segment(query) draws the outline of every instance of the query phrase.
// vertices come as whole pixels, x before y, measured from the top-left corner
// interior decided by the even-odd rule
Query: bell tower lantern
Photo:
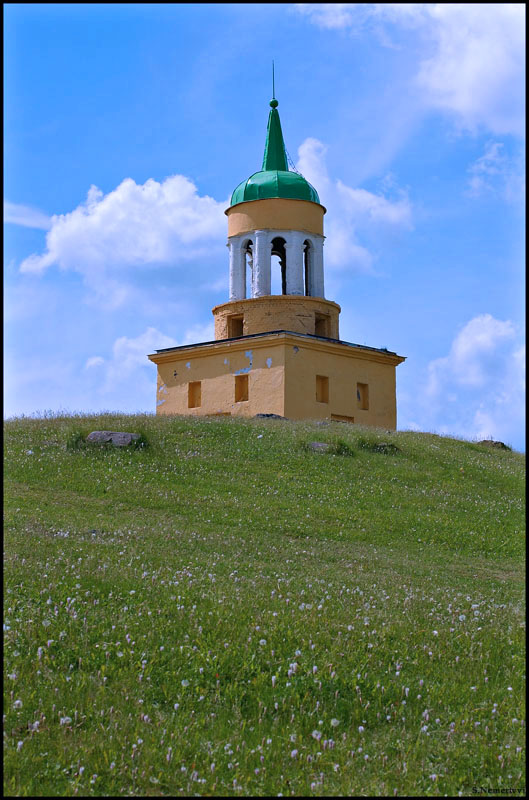
[[[216,339],[276,330],[288,330],[339,339],[338,322],[339,306],[324,299],[323,219],[326,209],[321,205],[317,191],[300,173],[289,169],[278,110],[278,102],[274,97],[271,102],[262,168],[237,186],[232,195],[230,205],[226,212],[228,219],[229,275],[229,302],[213,308]],[[279,256],[281,294],[272,294],[272,256]]]

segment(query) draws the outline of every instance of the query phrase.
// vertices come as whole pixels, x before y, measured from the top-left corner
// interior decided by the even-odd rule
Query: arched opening
[[[304,274],[304,292],[305,296],[311,296],[311,288],[313,280],[312,272],[313,270],[313,246],[309,240],[305,240],[303,244]]]
[[[245,282],[245,288],[244,297],[251,296],[253,284],[253,244],[251,240],[247,240],[243,246],[243,251],[245,255],[245,264],[244,268]]]
[[[286,251],[285,247],[286,241],[283,237],[275,237],[272,241],[271,248],[272,262],[271,285],[272,294],[279,294],[286,295],[287,291],[286,280]],[[279,270],[273,268],[275,261],[274,256],[278,259]]]

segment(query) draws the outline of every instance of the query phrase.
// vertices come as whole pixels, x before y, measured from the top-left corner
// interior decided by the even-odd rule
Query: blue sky
[[[276,93],[286,146],[292,161],[318,191],[325,207],[325,295],[342,306],[340,334],[343,340],[391,349],[408,358],[397,370],[398,427],[473,438],[494,437],[523,450],[525,437],[524,234],[525,7],[521,4],[223,4],[219,5],[9,4],[4,6],[5,175],[4,179],[5,417],[47,411],[154,411],[156,372],[145,356],[157,348],[213,339],[211,308],[229,297],[226,209],[233,188],[261,166],[271,92],[271,60],[276,64]]]

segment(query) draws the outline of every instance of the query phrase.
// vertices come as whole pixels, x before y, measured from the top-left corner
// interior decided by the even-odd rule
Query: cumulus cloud
[[[441,109],[453,115],[460,127],[473,131],[482,126],[496,134],[524,135],[525,126],[525,4],[475,4],[441,3],[440,4],[296,4],[299,12],[305,14],[314,24],[327,29],[359,29],[368,25],[390,24],[402,28],[414,28],[423,35],[416,79],[425,106]]]
[[[180,341],[150,326],[142,333],[135,337],[122,336],[114,341],[110,355],[106,358],[99,356],[92,356],[86,361],[85,369],[95,368],[93,373],[97,375],[97,390],[100,396],[123,396],[136,397],[138,402],[150,393],[154,397],[153,365],[146,356],[153,353],[157,350],[205,341],[214,340],[214,323],[189,327]]]
[[[522,446],[525,426],[525,347],[515,326],[510,320],[501,321],[488,314],[482,314],[468,321],[455,336],[447,356],[435,359],[429,363],[425,382],[413,401],[414,409],[408,397],[406,403],[407,427],[481,439],[490,437]]]
[[[511,321],[498,321],[489,314],[484,314],[471,319],[454,338],[449,355],[432,361],[429,365],[429,380],[426,393],[431,396],[436,396],[446,384],[483,388],[495,372],[502,369],[502,346],[511,342],[515,335],[515,330]]]
[[[51,218],[38,209],[29,206],[12,203],[8,201],[4,201],[4,222],[26,227],[37,229],[48,230],[51,228]]]
[[[213,323],[197,324],[188,328],[179,341],[155,327],[147,327],[136,336],[119,336],[105,352],[95,354],[81,361],[76,357],[44,358],[40,355],[22,360],[11,357],[6,368],[4,411],[6,416],[24,414],[30,415],[51,409],[69,412],[116,410],[123,413],[156,412],[156,366],[146,357],[157,350],[180,345],[210,341],[214,338]]]
[[[417,81],[424,89],[431,104],[455,113],[464,127],[474,129],[481,125],[498,134],[523,134],[525,125],[524,102],[525,36],[525,4],[449,4],[441,3],[430,6],[430,18],[437,41],[435,54],[421,63]]]
[[[101,293],[112,294],[115,304],[121,304],[127,298],[127,290],[122,276],[126,269],[177,266],[184,270],[191,260],[211,255],[211,247],[221,248],[225,234],[225,218],[223,212],[228,202],[219,202],[208,196],[199,195],[196,186],[187,178],[181,175],[173,175],[160,182],[150,179],[141,185],[128,178],[106,195],[94,185],[90,188],[86,201],[67,214],[51,217],[51,227],[46,237],[46,251],[42,254],[32,254],[21,263],[21,272],[41,274],[53,265],[80,273],[88,286]]]
[[[307,138],[298,149],[298,160],[297,167],[310,183],[317,186],[321,202],[328,210],[326,225],[325,264],[332,269],[351,269],[356,272],[372,273],[376,254],[369,249],[363,239],[368,238],[373,231],[410,229],[412,225],[412,212],[409,200],[405,192],[397,189],[397,198],[392,200],[381,194],[375,194],[363,189],[357,189],[347,186],[339,179],[330,179],[325,162],[326,146],[317,139]]]
[[[145,380],[144,369],[150,367],[152,363],[147,360],[147,355],[158,349],[162,349],[177,346],[176,340],[153,327],[148,327],[143,333],[133,338],[122,336],[114,341],[110,357],[94,356],[90,357],[85,364],[85,368],[97,368],[100,395],[121,393],[131,378]],[[137,395],[137,389],[132,392]]]

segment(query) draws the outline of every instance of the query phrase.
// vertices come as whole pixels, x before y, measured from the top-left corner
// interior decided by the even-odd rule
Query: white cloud
[[[103,364],[104,364],[104,359],[102,357],[98,356],[88,358],[85,365],[85,369],[88,369],[99,366]]]
[[[212,247],[220,250],[224,241],[226,224],[223,212],[228,202],[218,202],[211,197],[199,195],[194,184],[184,176],[174,175],[160,183],[150,178],[141,186],[128,177],[114,190],[105,195],[95,185],[90,188],[86,201],[68,214],[52,216],[50,230],[46,237],[47,251],[40,255],[31,255],[21,263],[21,272],[40,274],[53,265],[80,273],[89,286],[101,295],[111,296],[111,305],[120,305],[128,297],[128,289],[123,276],[126,270],[157,267],[178,267],[184,272],[192,259],[211,257]]]
[[[4,222],[35,229],[50,230],[52,222],[51,218],[38,209],[29,206],[12,203],[8,201],[4,201]]]
[[[68,214],[53,216],[45,253],[31,255],[21,263],[21,272],[39,275],[53,265],[80,273],[89,287],[95,291],[97,303],[111,310],[136,301],[139,291],[133,286],[131,273],[154,268],[179,268],[178,281],[191,277],[195,285],[202,278],[204,287],[210,292],[226,285],[227,269],[218,277],[210,274],[212,251],[224,263],[226,224],[224,212],[227,202],[219,203],[212,198],[199,196],[193,182],[177,174],[160,183],[151,179],[139,186],[131,179],[126,179],[113,191],[105,195],[92,185],[85,202]],[[326,262],[330,267],[351,268],[370,273],[376,256],[358,239],[372,227],[411,227],[411,208],[404,194],[394,201],[361,189],[354,189],[337,180],[330,180],[325,163],[325,146],[317,140],[308,138],[299,149],[299,169],[316,186],[330,213],[327,232]],[[200,275],[201,263],[207,264],[207,271]],[[189,270],[189,263],[194,260],[193,270]]]
[[[501,354],[499,350],[502,344],[512,341],[515,336],[515,330],[512,322],[495,320],[489,313],[471,319],[454,338],[449,356],[434,360],[429,365],[429,380],[426,392],[433,397],[443,390],[443,386],[454,385],[483,388],[497,369],[501,367]]]
[[[388,4],[297,4],[297,9],[321,28],[358,30],[367,25],[391,24],[403,28],[413,28],[422,34],[420,59],[417,66],[416,79],[425,106],[441,109],[452,114],[461,128],[473,131],[482,126],[496,134],[524,135],[525,126],[525,5],[514,3],[488,4],[478,3]]]
[[[397,199],[391,200],[383,195],[374,194],[364,189],[355,189],[347,186],[339,179],[333,179],[329,177],[325,161],[326,146],[315,138],[307,138],[298,149],[298,169],[310,183],[317,187],[321,202],[327,208],[325,252],[325,264],[332,269],[351,269],[357,272],[372,273],[376,255],[361,240],[373,232],[388,229],[410,229],[412,225],[411,205],[404,191],[399,191]]]
[[[428,364],[427,377],[422,387],[413,398],[406,396],[404,412],[406,426],[469,438],[481,439],[490,437],[522,447],[525,425],[525,347],[520,341],[519,333],[511,320],[501,321],[487,313],[471,319],[455,336],[447,356],[435,359]]]
[[[509,202],[523,204],[524,200],[525,188],[523,161],[523,155],[511,157],[507,156],[504,151],[504,143],[500,142],[490,141],[485,145],[485,152],[467,168],[468,176],[466,194],[470,197],[479,197],[489,194],[500,195]]]
[[[432,105],[455,113],[463,127],[473,130],[482,124],[497,134],[512,134],[523,135],[525,124],[524,97],[525,41],[525,4],[451,4],[441,3],[430,6],[431,22],[437,38],[437,49],[433,56],[423,61],[417,78]]]
[[[349,27],[355,22],[356,16],[356,4],[339,4],[331,3],[327,4],[313,3],[309,4],[305,3],[297,3],[295,5],[299,12],[309,16],[312,22],[323,28],[334,29]]]
[[[148,327],[144,332],[133,338],[122,336],[114,341],[111,356],[106,359],[100,356],[93,356],[87,360],[85,368],[97,367],[97,382],[94,386],[100,396],[109,396],[136,397],[139,403],[141,397],[149,395],[149,391],[154,399],[155,382],[152,362],[148,360],[147,355],[159,350],[186,344],[191,344],[214,340],[214,325],[212,321],[206,325],[196,325],[186,330],[180,342],[152,327]]]
[[[38,356],[23,360],[11,358],[6,368],[5,405],[4,412],[6,416],[24,414],[29,415],[51,409],[56,411],[94,413],[99,411],[112,410],[125,413],[146,412],[156,412],[156,366],[146,357],[159,349],[214,339],[213,322],[203,325],[194,325],[187,329],[180,342],[154,327],[148,327],[136,336],[119,336],[106,353],[93,355],[80,362],[75,358],[43,358]]]
[[[187,329],[184,335],[182,344],[191,344],[203,342],[213,341],[215,337],[214,332],[214,322],[212,321],[206,324],[200,324],[194,325]]]
[[[173,338],[162,333],[153,327],[148,327],[143,333],[134,338],[123,336],[116,339],[112,347],[112,357],[107,360],[101,360],[100,366],[104,368],[105,378],[100,387],[100,391],[102,394],[115,392],[125,388],[125,384],[133,377],[135,381],[141,374],[141,368],[149,368],[151,362],[147,360],[147,355],[159,349],[177,346],[177,341]]]
[[[503,143],[499,142],[488,142],[485,149],[485,153],[466,169],[470,176],[468,182],[468,194],[471,196],[478,196],[492,189],[496,182],[498,176],[503,174],[506,158],[502,153]]]

